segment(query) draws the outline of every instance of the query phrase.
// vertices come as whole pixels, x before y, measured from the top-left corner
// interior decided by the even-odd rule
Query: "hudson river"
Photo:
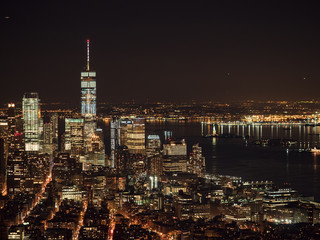
[[[208,173],[216,174],[237,176],[242,177],[243,181],[252,181],[271,180],[278,186],[282,187],[284,183],[297,190],[302,194],[306,196],[314,196],[316,201],[320,201],[320,154],[316,155],[305,151],[299,152],[299,149],[304,149],[316,147],[320,148],[320,127],[290,125],[257,125],[253,126],[233,125],[215,126],[216,134],[232,134],[242,136],[238,138],[209,138],[203,137],[208,134],[212,134],[213,126],[202,124],[198,122],[172,121],[155,121],[146,123],[146,136],[149,134],[158,134],[164,141],[164,131],[172,131],[172,138],[185,138],[188,145],[188,152],[190,153],[193,144],[199,143],[206,159],[206,168]],[[270,138],[275,139],[292,139],[297,141],[296,145],[290,147],[284,146],[267,146],[251,144],[256,139],[262,139]],[[104,125],[104,130],[107,154],[110,154],[110,131],[109,126]]]
[[[166,130],[172,131],[173,138],[185,138],[190,152],[192,145],[198,142],[202,148],[203,154],[206,158],[207,173],[238,176],[242,177],[244,181],[249,180],[272,180],[276,185],[281,186],[285,183],[297,190],[302,194],[306,196],[314,196],[316,201],[320,201],[320,154],[316,155],[309,152],[299,152],[300,149],[312,148],[316,146],[320,149],[320,127],[284,125],[249,126],[235,125],[231,126],[225,125],[219,127],[215,125],[216,134],[233,134],[241,136],[250,136],[247,145],[245,138],[208,138],[202,137],[208,134],[212,134],[213,126],[199,123],[182,122],[157,122],[147,123],[146,128],[146,134],[157,134],[163,137],[163,131]],[[292,139],[297,141],[296,145],[291,147],[279,146],[265,146],[252,144],[253,140],[262,138],[285,139]]]

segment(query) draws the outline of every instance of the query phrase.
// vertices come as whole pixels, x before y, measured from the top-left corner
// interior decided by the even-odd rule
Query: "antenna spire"
[[[87,63],[86,70],[89,71],[90,67],[89,69],[90,55],[90,41],[91,40],[87,39]]]

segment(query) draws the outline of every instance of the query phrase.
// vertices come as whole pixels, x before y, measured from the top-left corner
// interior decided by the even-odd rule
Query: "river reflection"
[[[177,121],[164,121],[160,122],[155,121],[146,123],[146,135],[151,134],[157,134],[164,140],[164,131],[172,131],[173,138],[185,138],[188,145],[188,152],[190,152],[193,144],[198,143],[203,147],[203,154],[206,158],[207,173],[241,176],[245,180],[269,180],[274,181],[278,186],[288,182],[294,188],[303,194],[309,196],[315,196],[316,200],[320,201],[320,182],[319,171],[320,155],[315,155],[309,152],[302,152],[290,150],[282,146],[273,147],[249,144],[245,144],[245,137],[249,138],[249,140],[265,138],[280,139],[292,139],[297,141],[296,149],[303,149],[316,147],[320,148],[320,142],[319,127],[288,124],[261,125],[257,124],[251,125],[221,125],[203,124],[195,122]],[[215,132],[218,134],[233,134],[242,137],[238,138],[209,138],[204,136],[213,134]],[[110,135],[107,125],[104,130],[106,137],[106,145]]]

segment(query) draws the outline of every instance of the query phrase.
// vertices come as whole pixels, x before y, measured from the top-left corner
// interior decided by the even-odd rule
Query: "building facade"
[[[40,101],[38,95],[38,93],[25,93],[23,97],[22,106],[23,117],[24,123],[25,148],[26,153],[27,152],[39,152],[40,148],[40,135]]]
[[[90,148],[91,142],[91,138],[95,131],[96,127],[96,72],[90,70],[90,66],[89,49],[90,42],[91,41],[87,40],[87,63],[85,71],[81,72],[81,115],[84,119],[84,123],[85,149]]]

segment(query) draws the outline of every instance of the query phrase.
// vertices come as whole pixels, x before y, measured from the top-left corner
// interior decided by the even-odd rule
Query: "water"
[[[203,150],[203,154],[206,158],[206,167],[208,173],[239,176],[246,180],[271,180],[277,185],[281,186],[285,183],[296,189],[305,196],[314,196],[316,201],[320,201],[320,155],[315,155],[309,152],[303,152],[293,151],[293,149],[305,148],[320,147],[320,127],[286,125],[246,126],[239,125],[229,126],[216,126],[215,130],[219,134],[235,134],[241,136],[250,136],[250,139],[268,138],[295,139],[298,143],[296,147],[289,148],[281,146],[274,147],[246,144],[244,138],[204,138],[205,135],[212,134],[213,126],[195,122],[175,121],[150,122],[146,124],[146,134],[159,134],[163,141],[164,137],[163,132],[166,130],[172,131],[175,138],[185,138],[188,145],[188,152],[190,152],[193,144],[199,143]]]

